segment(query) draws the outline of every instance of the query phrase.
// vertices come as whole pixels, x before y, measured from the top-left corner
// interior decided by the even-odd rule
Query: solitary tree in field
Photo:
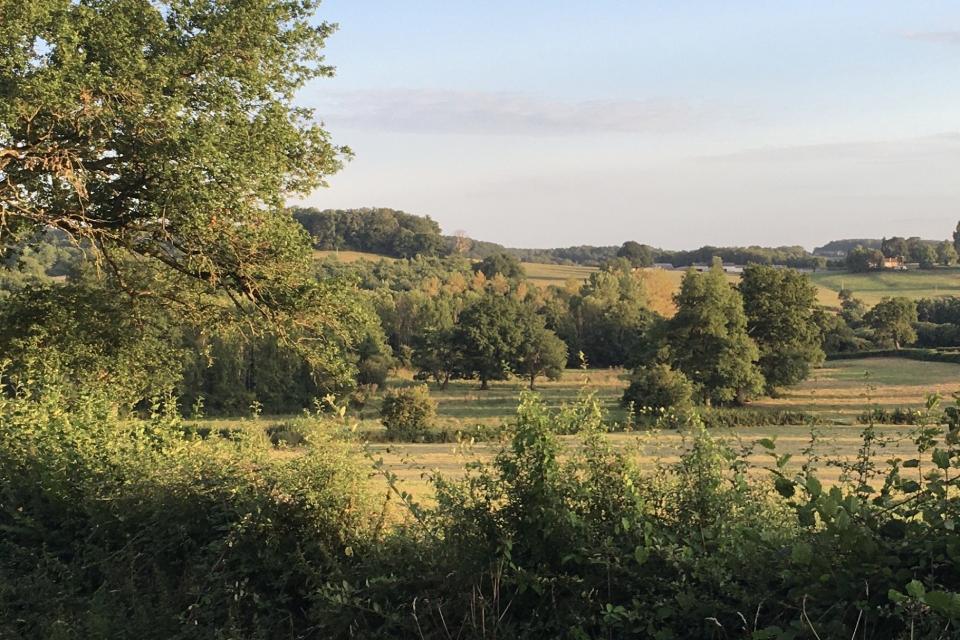
[[[811,365],[823,361],[820,331],[814,317],[816,306],[816,289],[807,276],[790,269],[777,269],[769,266],[751,265],[745,269],[739,288],[748,319],[747,326],[749,335],[756,343],[760,351],[759,367],[765,379],[768,393],[778,387],[795,384],[806,378]]]
[[[561,377],[567,362],[567,345],[552,331],[546,328],[544,319],[529,309],[525,309],[523,315],[523,330],[522,341],[518,350],[517,371],[525,375],[529,381],[529,389],[534,390],[537,377],[544,376],[554,381]]]
[[[851,271],[856,272],[865,272],[879,268],[883,265],[884,255],[879,249],[868,249],[861,246],[857,246],[848,253],[845,260],[847,268]]]
[[[921,269],[934,269],[938,261],[938,254],[936,249],[929,244],[923,243],[917,245],[911,256],[918,262]]]
[[[747,333],[747,321],[740,294],[728,284],[720,267],[716,265],[706,273],[690,271],[685,275],[676,298],[677,312],[670,322],[667,334],[671,363],[674,368],[684,373],[697,387],[702,400],[719,404],[744,401],[757,394],[763,389],[763,377],[756,364],[760,356],[757,346]]]
[[[956,227],[952,235],[952,237],[954,248],[958,255],[960,255],[960,222],[958,222]]]
[[[412,365],[418,369],[418,377],[425,378],[432,378],[442,389],[446,389],[450,380],[458,376],[463,368],[463,353],[456,339],[456,333],[453,326],[434,326],[426,328],[414,338],[412,358]]]
[[[876,341],[882,345],[892,345],[899,350],[902,346],[914,342],[917,338],[913,325],[917,320],[917,306],[912,300],[902,297],[892,298],[886,297],[878,303],[865,315],[864,320],[874,331]]]
[[[489,381],[507,379],[514,370],[523,340],[523,325],[520,304],[510,296],[501,295],[488,291],[464,310],[459,317],[454,339],[462,350],[464,369],[481,380],[481,389],[489,389]]]

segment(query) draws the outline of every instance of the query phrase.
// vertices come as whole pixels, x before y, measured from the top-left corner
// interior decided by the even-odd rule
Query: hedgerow
[[[0,637],[113,638],[627,638],[952,638],[960,632],[960,542],[954,528],[960,517],[960,404],[942,408],[934,397],[911,432],[917,456],[881,463],[876,452],[884,442],[870,424],[864,428],[861,452],[851,461],[820,460],[812,446],[799,467],[769,439],[736,448],[712,438],[693,415],[680,460],[640,467],[630,453],[612,450],[602,434],[602,412],[591,397],[557,415],[533,395],[524,395],[501,452],[490,463],[472,463],[463,478],[430,477],[437,498],[429,504],[416,504],[381,462],[365,459],[354,444],[339,438],[344,426],[319,416],[298,452],[277,452],[265,434],[239,430],[233,439],[192,436],[162,401],[147,420],[119,420],[106,398],[92,393],[65,409],[54,382],[32,382],[0,396]],[[566,447],[560,437],[580,415],[577,445]],[[827,487],[820,478],[825,465],[839,466],[840,482]],[[371,497],[370,473],[385,477],[379,500]],[[767,464],[755,465],[756,454],[767,454]]]

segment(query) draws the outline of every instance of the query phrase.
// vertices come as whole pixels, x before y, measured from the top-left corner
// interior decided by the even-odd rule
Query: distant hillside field
[[[584,281],[594,272],[598,271],[597,267],[574,265],[561,265],[525,262],[521,265],[527,278],[537,285],[544,286],[554,285],[562,286],[569,280],[580,282]]]
[[[948,295],[960,295],[960,269],[937,269],[928,271],[890,271],[866,273],[859,273],[824,271],[811,274],[813,281],[823,290],[831,291],[832,299],[829,304],[837,306],[836,292],[843,288],[852,290],[855,296],[869,305],[875,304],[885,297],[904,296],[912,299],[927,298]]]
[[[343,262],[354,262],[360,260],[366,260],[372,262],[377,262],[381,260],[394,261],[396,258],[371,253],[352,251],[315,250],[314,257],[319,260],[330,257],[333,257]]]

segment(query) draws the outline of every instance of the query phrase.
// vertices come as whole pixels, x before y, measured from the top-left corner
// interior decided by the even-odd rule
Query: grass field
[[[950,402],[950,394],[960,390],[960,365],[889,358],[832,361],[814,372],[810,379],[784,392],[781,397],[752,402],[754,408],[801,410],[818,415],[829,423],[814,428],[819,434],[818,454],[827,458],[850,460],[861,444],[858,417],[869,406],[922,408],[928,393],[939,392]],[[371,438],[370,452],[383,458],[386,466],[402,480],[406,491],[421,497],[429,497],[428,475],[436,470],[448,476],[461,476],[468,461],[490,460],[499,447],[499,442],[479,442],[467,445],[447,443],[378,443],[382,429],[378,417],[378,402],[373,402],[349,418],[360,434]],[[474,381],[454,381],[444,392],[432,387],[430,391],[439,404],[437,426],[469,434],[477,425],[496,426],[505,423],[515,413],[518,396],[526,388],[521,381],[494,382],[489,391],[480,391]],[[540,383],[538,392],[552,409],[574,401],[583,393],[593,393],[607,412],[610,421],[622,423],[626,416],[618,401],[627,382],[621,370],[568,370],[560,381]],[[625,451],[652,470],[656,462],[675,462],[688,441],[683,434],[674,431],[656,432],[615,432],[608,436],[614,447]],[[713,430],[714,435],[731,443],[748,444],[765,437],[777,440],[779,453],[792,453],[798,466],[802,461],[801,453],[810,441],[811,427],[758,425],[731,430]],[[879,434],[892,441],[885,447],[882,459],[910,453],[909,427],[877,426]],[[212,428],[241,426],[260,431],[284,418],[262,417],[256,420],[204,420]],[[836,482],[840,476],[840,467],[829,466],[820,473],[824,482]],[[759,451],[750,460],[761,463],[768,458]],[[395,380],[393,384],[414,384],[407,376]],[[563,437],[569,443],[576,444],[576,437]]]
[[[832,298],[830,302],[831,306],[837,306],[836,292],[843,288],[851,289],[857,298],[861,299],[870,307],[886,296],[902,296],[914,299],[947,295],[960,295],[960,269],[945,268],[927,271],[914,270],[908,271],[890,271],[867,273],[859,273],[824,271],[811,274],[812,279],[822,290],[826,290]]]
[[[922,408],[928,393],[939,392],[949,401],[950,394],[960,390],[960,365],[877,358],[830,362],[807,381],[787,391],[782,397],[752,403],[755,407],[793,409],[815,413],[835,423],[814,428],[818,433],[817,455],[837,461],[851,461],[862,443],[857,416],[870,406]],[[490,460],[499,447],[498,443],[480,442],[467,447],[450,444],[374,444],[372,449],[402,481],[406,490],[416,496],[429,496],[428,476],[434,472],[455,477],[461,475],[468,461]],[[514,411],[516,387],[501,382],[477,403],[469,399],[481,393],[462,387],[436,394],[440,402],[440,417],[465,425],[476,421],[505,420]],[[607,436],[614,447],[626,451],[643,466],[653,470],[658,462],[676,462],[689,440],[683,433],[669,432],[614,433]],[[775,439],[778,453],[789,453],[795,458],[790,468],[796,468],[804,461],[803,450],[810,444],[811,426],[758,426],[746,428],[714,431],[715,436],[739,447],[764,438]],[[625,382],[614,372],[590,372],[589,386],[615,417],[624,417],[617,402]],[[912,445],[908,437],[910,427],[876,426],[878,433],[886,441],[881,460],[896,456],[911,457]],[[543,384],[543,394],[552,407],[576,398],[584,372],[568,371],[564,381]],[[828,484],[840,480],[841,466],[827,465],[818,474]],[[761,449],[749,457],[752,462],[762,464],[770,459]],[[563,437],[570,444],[576,443],[576,437]]]
[[[586,280],[593,273],[599,270],[595,267],[575,265],[561,265],[525,262],[521,265],[525,274],[530,281],[540,286],[547,286],[551,285],[562,286],[571,280],[580,283]]]
[[[354,251],[326,251],[316,250],[313,252],[316,259],[321,260],[330,257],[334,257],[340,261],[349,263],[360,260],[364,260],[372,262],[377,262],[381,260],[394,261],[394,258],[377,254]]]

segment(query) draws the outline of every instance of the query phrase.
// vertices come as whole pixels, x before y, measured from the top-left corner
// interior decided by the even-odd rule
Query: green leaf
[[[920,463],[919,459],[910,459],[902,462],[902,467],[907,468],[918,468]]]
[[[778,493],[784,497],[789,498],[795,494],[795,488],[793,482],[781,476],[776,478],[775,484],[775,488]]]
[[[797,543],[792,548],[791,553],[791,557],[794,562],[799,564],[806,565],[812,561],[813,555],[812,547],[806,543]]]
[[[634,557],[638,564],[641,565],[645,564],[649,558],[650,552],[648,548],[640,546],[636,546],[634,553]]]
[[[923,602],[939,613],[951,619],[960,619],[960,594],[941,591],[931,591],[923,597]]]
[[[908,594],[914,598],[922,600],[926,593],[925,587],[919,580],[913,580],[907,584],[906,589],[907,594]]]
[[[764,438],[757,441],[757,444],[769,450],[773,450],[776,446],[774,440],[768,438]]]
[[[940,449],[934,449],[932,456],[932,460],[937,467],[941,469],[948,469],[950,466],[950,454],[948,451]]]
[[[805,484],[806,488],[810,495],[814,497],[814,498],[819,497],[822,492],[822,485],[816,477],[812,476],[808,476]]]

